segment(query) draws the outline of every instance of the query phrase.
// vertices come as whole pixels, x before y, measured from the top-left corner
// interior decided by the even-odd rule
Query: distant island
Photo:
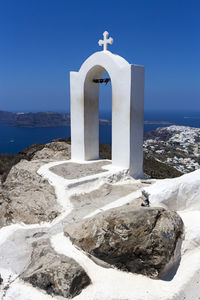
[[[0,111],[0,123],[4,123],[10,125],[8,126],[21,127],[27,127],[31,128],[36,127],[53,127],[66,126],[70,126],[70,114],[64,113],[51,112],[23,113],[25,112],[17,113],[4,111]],[[161,121],[144,121],[144,124],[164,124],[168,125],[172,123],[169,122]],[[113,121],[109,120],[101,119],[99,121],[100,125],[111,125]]]
[[[24,113],[17,113],[2,111],[0,111],[0,123],[4,123],[10,125],[8,126],[25,127],[52,127],[65,126],[69,126],[70,124],[70,114],[52,112]]]

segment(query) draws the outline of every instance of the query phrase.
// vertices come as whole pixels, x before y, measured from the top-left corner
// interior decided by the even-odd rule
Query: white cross
[[[107,51],[107,46],[108,44],[112,44],[113,42],[113,38],[111,37],[110,36],[108,40],[108,36],[109,34],[106,30],[103,34],[104,38],[104,40],[99,40],[98,44],[100,45],[98,46],[102,46],[103,44],[104,48],[103,51]]]

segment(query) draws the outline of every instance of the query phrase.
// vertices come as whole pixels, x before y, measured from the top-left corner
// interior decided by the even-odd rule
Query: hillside
[[[196,128],[190,127],[173,125],[168,127],[158,128],[154,131],[145,133],[144,146],[144,152],[146,157],[152,157],[158,161],[166,164],[173,167],[179,171],[185,173],[191,172],[200,168],[200,128]]]
[[[48,149],[48,151],[55,148],[59,153],[59,148],[56,147],[56,143],[63,142],[66,148],[70,147],[71,142],[69,137],[69,139],[58,139],[53,141],[53,143],[45,144],[35,144],[25,149],[14,155],[6,154],[0,154],[0,176],[2,181],[6,181],[5,180],[12,166],[19,162],[21,159],[25,159],[29,161],[40,151],[43,150],[45,153],[45,149]],[[169,166],[166,164],[158,161],[154,159],[155,158],[144,153],[144,172],[147,177],[162,179],[163,178],[171,178],[176,177],[182,175],[182,173],[171,166]],[[111,159],[111,146],[100,143],[100,158]],[[47,157],[48,159],[48,152]],[[44,157],[45,160],[45,154]]]

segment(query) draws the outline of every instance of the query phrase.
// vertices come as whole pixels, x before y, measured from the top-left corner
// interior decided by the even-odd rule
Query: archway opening
[[[91,160],[101,158],[107,158],[111,159],[112,131],[112,86],[111,79],[108,73],[102,66],[97,65],[90,69],[86,76],[84,84],[84,137],[85,143],[84,147],[85,151],[85,160]],[[107,146],[103,146],[102,143],[109,145]],[[99,142],[101,143],[99,148]]]
[[[99,154],[100,158],[107,159],[112,159],[112,127],[112,89],[111,80],[109,75],[106,71],[101,78],[101,79],[105,80],[101,83],[100,82],[99,91]]]

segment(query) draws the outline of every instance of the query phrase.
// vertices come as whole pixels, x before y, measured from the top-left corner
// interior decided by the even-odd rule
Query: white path
[[[132,300],[156,300],[158,299],[195,300],[199,299],[200,291],[200,210],[191,211],[183,210],[179,212],[184,221],[186,230],[185,235],[185,240],[182,247],[182,260],[175,276],[171,281],[153,280],[144,276],[127,273],[114,269],[104,268],[97,265],[82,252],[72,245],[69,239],[64,236],[62,230],[62,222],[71,211],[73,207],[69,199],[71,192],[69,192],[69,185],[71,182],[51,172],[49,169],[53,166],[64,163],[63,161],[47,164],[40,168],[38,173],[48,180],[50,184],[54,186],[58,201],[63,207],[63,213],[51,223],[31,225],[17,224],[4,227],[0,230],[0,249],[4,249],[0,254],[0,272],[4,280],[4,286],[7,281],[10,285],[4,297],[4,291],[0,291],[0,296],[2,300],[47,300],[53,298],[42,291],[20,281],[17,276],[24,267],[23,257],[26,257],[27,253],[25,237],[33,232],[44,231],[50,236],[52,245],[57,252],[73,258],[84,268],[92,280],[92,284],[81,292],[74,300],[123,300],[127,299]],[[99,179],[95,179],[96,177],[85,178],[85,185],[83,182],[79,187],[79,192],[84,190],[85,186],[91,190],[97,187],[107,180],[116,182],[124,175],[123,170],[108,170],[107,174],[102,173]],[[131,194],[105,206],[98,210],[94,210],[90,215],[94,215],[100,211],[119,206],[129,202],[133,197],[137,198],[141,192],[139,191]],[[162,185],[167,189],[168,180],[163,180]],[[160,189],[158,180],[158,187],[157,192],[159,196]],[[93,184],[87,182],[94,178]],[[156,183],[152,188],[154,195]],[[168,189],[174,181],[171,180]],[[54,299],[63,299],[61,296]],[[194,178],[199,177],[196,173]],[[6,254],[6,249],[10,249]],[[117,176],[113,174],[117,172]],[[20,254],[21,260],[19,258]]]

